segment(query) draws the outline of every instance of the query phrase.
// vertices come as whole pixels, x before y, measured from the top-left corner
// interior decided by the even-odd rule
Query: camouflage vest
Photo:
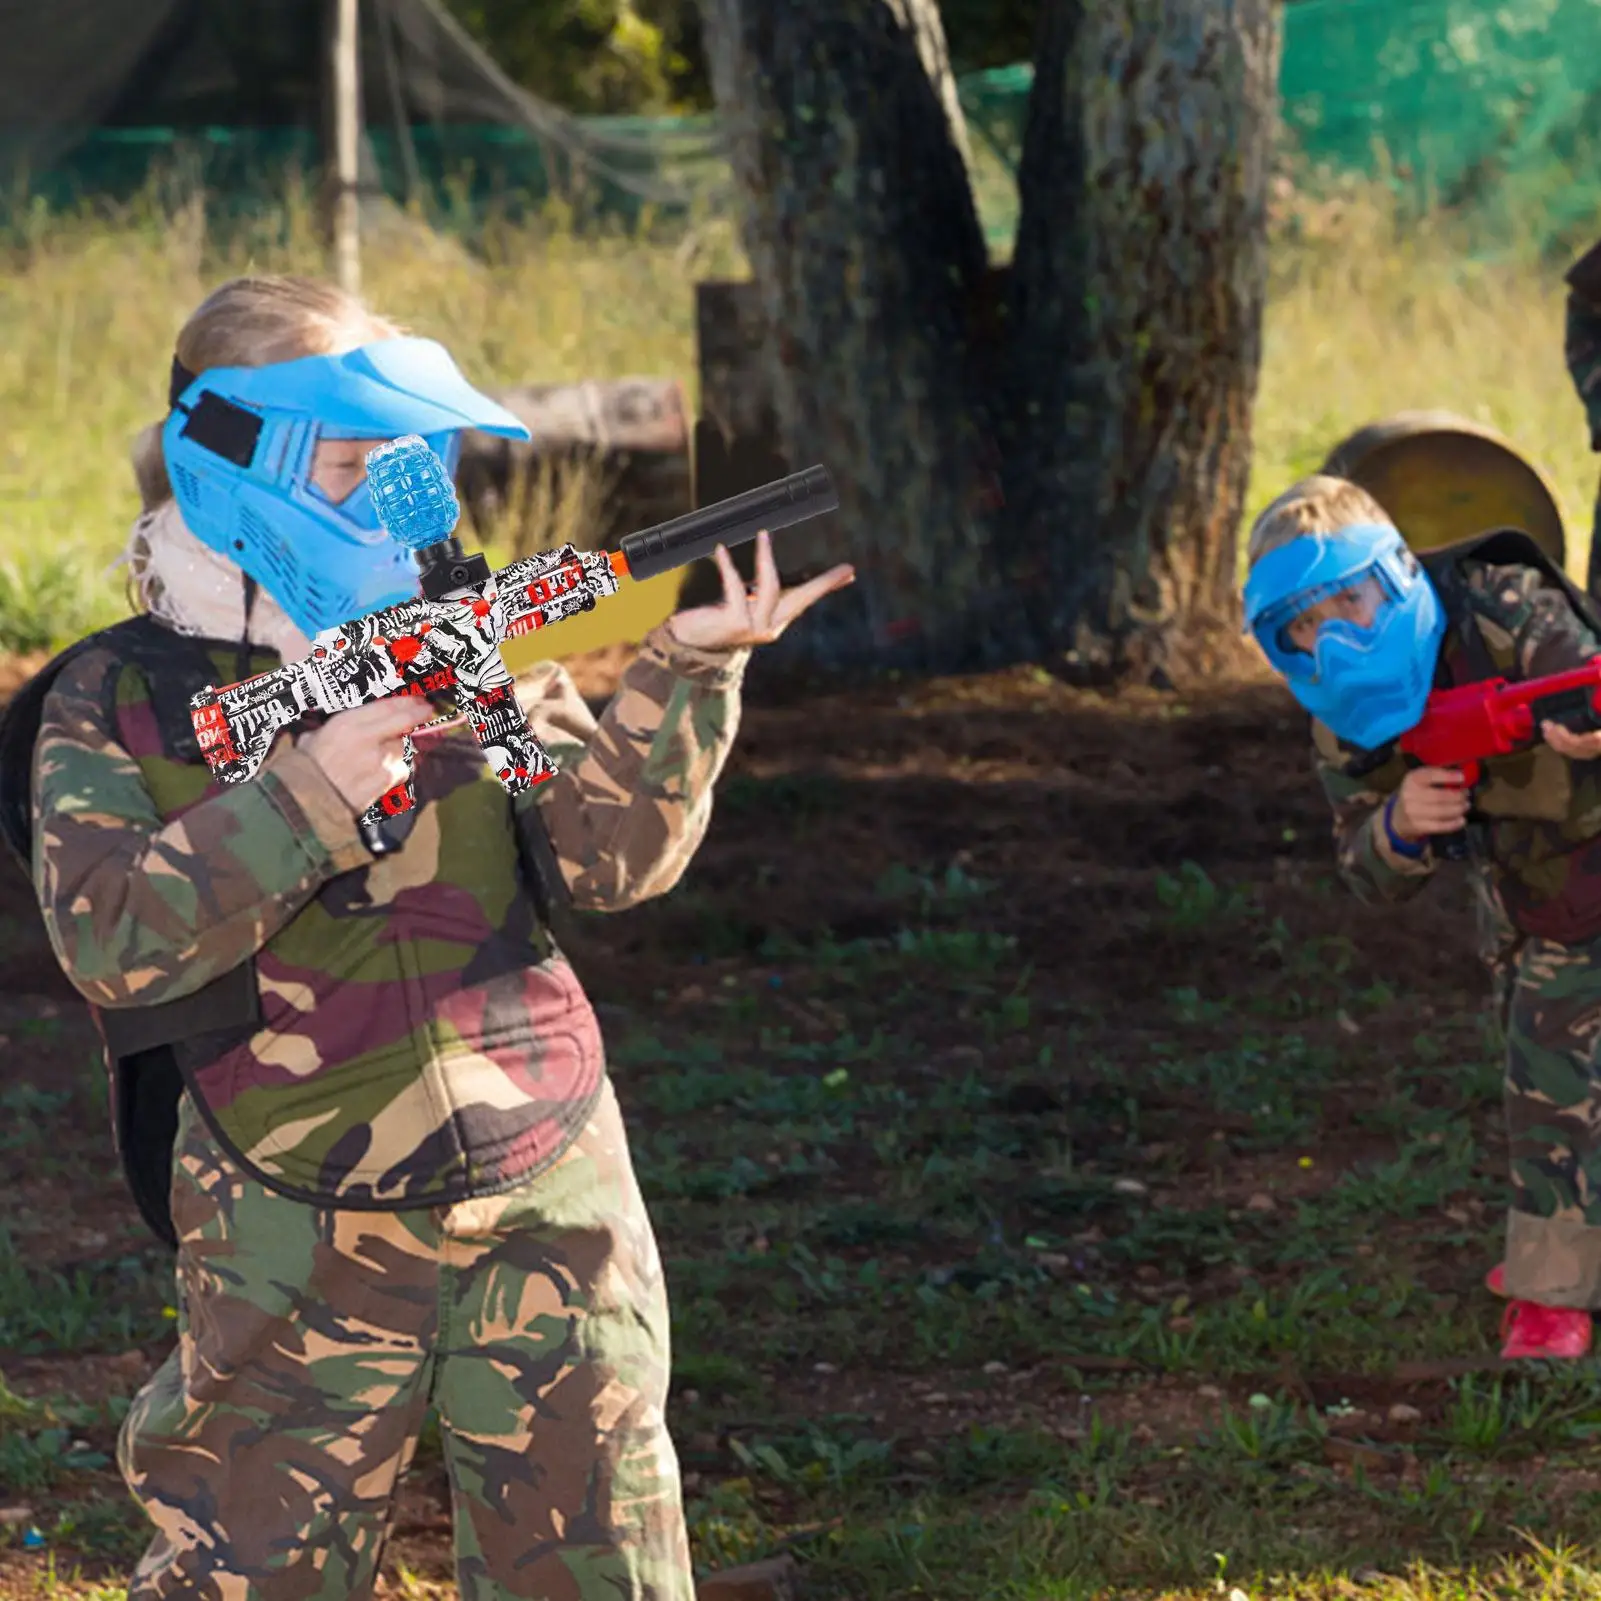
[[[1478,820],[1469,828],[1474,855],[1490,870],[1493,886],[1512,925],[1523,933],[1567,944],[1585,943],[1601,935],[1601,762],[1572,762],[1543,744],[1487,762],[1473,805]],[[1508,529],[1425,554],[1421,560],[1439,594],[1449,623],[1435,685],[1442,688],[1519,675],[1516,642],[1498,619],[1495,586],[1475,587],[1468,583],[1468,567],[1532,567],[1564,595],[1584,626],[1601,635],[1601,618],[1594,603],[1527,535]]]
[[[142,1215],[160,1237],[173,1242],[167,1195],[178,1096],[186,1085],[214,1136],[242,1170],[279,1193],[313,1204],[360,1210],[395,1210],[440,1205],[513,1187],[552,1164],[568,1146],[601,1092],[604,1064],[598,1025],[580,984],[550,937],[547,892],[555,870],[535,817],[516,829],[511,801],[485,768],[475,742],[457,730],[418,738],[418,811],[399,821],[399,851],[334,878],[249,961],[191,996],[148,1008],[91,1009],[107,1046],[118,1151]],[[133,758],[160,815],[170,822],[216,791],[187,724],[190,692],[277,665],[270,651],[242,660],[238,645],[184,640],[146,619],[134,619],[76,647],[110,654],[101,712],[108,732]],[[16,696],[0,737],[0,787],[6,791],[6,834],[14,839],[18,746],[31,747],[56,661]]]

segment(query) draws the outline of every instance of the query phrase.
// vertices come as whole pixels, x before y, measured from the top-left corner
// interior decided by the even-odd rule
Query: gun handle
[[[402,740],[402,754],[408,770],[405,778],[371,805],[358,820],[361,835],[369,851],[377,858],[392,854],[401,847],[390,837],[384,826],[386,820],[412,811],[417,803],[414,779],[416,749],[409,733]]]
[[[553,758],[529,726],[508,675],[506,682],[463,698],[462,705],[491,770],[509,794],[519,793],[555,776],[557,768]],[[383,825],[390,819],[413,811],[417,804],[414,776],[416,752],[411,734],[402,741],[402,755],[408,769],[407,777],[372,804],[358,821],[364,843],[375,858],[392,854],[400,848]]]
[[[516,795],[555,776],[557,768],[553,758],[529,726],[508,673],[503,682],[491,684],[462,699],[461,704],[487,763],[508,794]]]

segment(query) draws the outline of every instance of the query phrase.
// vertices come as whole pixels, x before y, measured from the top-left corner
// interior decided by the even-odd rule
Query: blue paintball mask
[[[1244,589],[1245,623],[1301,705],[1344,742],[1367,749],[1378,748],[1418,723],[1434,680],[1446,620],[1435,590],[1395,527],[1363,524],[1345,527],[1333,534],[1306,534],[1261,558],[1253,568]],[[1301,649],[1289,639],[1290,624],[1311,606],[1369,582],[1377,589],[1377,605],[1371,624],[1364,627],[1349,619],[1330,619],[1319,625],[1310,650]]]
[[[213,368],[196,377],[174,361],[170,413],[161,435],[166,468],[185,524],[202,543],[231,559],[265,589],[306,636],[417,594],[418,575],[411,553],[390,539],[381,526],[365,482],[336,503],[310,481],[319,442],[344,438],[388,440],[407,434],[420,434],[453,472],[459,456],[461,433],[470,428],[524,440],[530,433],[513,414],[470,386],[444,347],[431,340],[397,336],[340,355],[313,356],[257,367]]]

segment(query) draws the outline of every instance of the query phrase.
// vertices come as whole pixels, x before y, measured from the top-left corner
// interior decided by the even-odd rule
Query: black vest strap
[[[182,1081],[176,1049],[191,1041],[229,1039],[254,1032],[260,1021],[260,1002],[254,961],[246,961],[190,995],[155,1005],[92,1010],[112,1061],[114,1127],[124,1172],[141,1215],[157,1237],[172,1247],[177,1242],[169,1214],[170,1162]],[[178,634],[143,615],[90,635],[57,655],[13,696],[0,719],[0,834],[31,881],[33,835],[32,760],[48,695],[63,669],[92,650],[106,649],[122,664],[135,666],[151,685],[151,703],[164,748],[181,760],[198,762],[202,758],[188,713],[189,699],[217,676],[209,647],[221,644]],[[103,715],[112,726],[117,672],[107,676]]]
[[[169,1209],[170,1174],[178,1104],[187,1076],[255,1032],[262,1020],[255,962],[249,959],[189,996],[156,1005],[93,1010],[111,1059],[114,1123],[119,1154],[132,1194],[148,1227],[169,1246],[177,1244]],[[16,692],[0,719],[0,833],[31,881],[33,833],[32,760],[47,696],[64,667],[93,649],[105,649],[146,678],[163,748],[179,760],[199,763],[202,758],[189,715],[189,700],[218,676],[213,652],[239,649],[239,641],[206,640],[180,635],[145,616],[104,629],[61,652]],[[539,819],[529,815],[518,826],[519,873],[548,930],[557,908],[566,906],[565,884]],[[397,846],[416,822],[415,811],[384,823]],[[108,675],[102,716],[114,727],[117,672]]]
[[[1518,565],[1533,567],[1563,592],[1576,613],[1595,632],[1601,636],[1601,605],[1583,589],[1577,585],[1532,537],[1520,530],[1509,528],[1490,532],[1421,554],[1420,562],[1440,596],[1449,626],[1455,629],[1476,677],[1497,677],[1497,670],[1475,620],[1470,591],[1460,568],[1469,559],[1495,566]]]

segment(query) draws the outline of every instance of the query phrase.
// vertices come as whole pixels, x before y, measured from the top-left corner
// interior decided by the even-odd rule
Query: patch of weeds
[[[1453,1384],[1454,1398],[1443,1428],[1444,1439],[1455,1449],[1482,1456],[1524,1455],[1566,1447],[1590,1445],[1601,1430],[1601,1376],[1589,1367],[1574,1366],[1543,1374],[1497,1375],[1490,1377],[1467,1376]]]
[[[692,1554],[699,1575],[760,1560],[778,1549],[779,1537],[757,1505],[754,1486],[749,1477],[722,1481],[705,1494],[688,1500],[685,1512]]]
[[[926,919],[940,911],[962,909],[986,897],[996,888],[993,882],[972,877],[954,862],[940,875],[915,870],[898,863],[890,867],[875,883],[874,891],[879,900],[911,904],[919,918]]]
[[[676,1392],[693,1391],[705,1396],[715,1396],[733,1400],[752,1399],[765,1389],[763,1380],[736,1357],[715,1351],[693,1349],[674,1352],[673,1387]]]
[[[1280,1466],[1317,1452],[1326,1433],[1321,1420],[1283,1399],[1256,1393],[1244,1409],[1223,1408],[1214,1427],[1200,1436],[1197,1445],[1238,1466],[1267,1467]]]
[[[126,1257],[114,1262],[77,1267],[67,1271],[29,1268],[18,1254],[9,1235],[0,1230],[0,1348],[24,1351],[68,1352],[101,1349],[125,1349],[157,1336],[165,1326],[164,1302],[168,1292],[168,1276],[158,1269],[154,1255]]]
[[[888,1466],[891,1453],[889,1443],[872,1437],[843,1438],[814,1428],[801,1435],[759,1439],[748,1444],[734,1437],[729,1440],[730,1451],[752,1477],[762,1477],[781,1487],[797,1491],[830,1490],[840,1492],[880,1477]]]
[[[1228,888],[1218,885],[1198,863],[1186,859],[1177,874],[1159,873],[1156,877],[1156,895],[1162,910],[1158,918],[1159,924],[1174,932],[1190,933],[1214,929],[1221,924],[1238,921],[1255,909],[1250,894],[1238,887]]]
[[[11,1429],[0,1435],[0,1489],[16,1494],[36,1493],[52,1489],[71,1473],[107,1467],[109,1457],[73,1437],[68,1428],[50,1427],[34,1433]]]
[[[832,1206],[811,1225],[808,1231],[819,1243],[847,1248],[891,1244],[909,1244],[928,1238],[929,1226],[927,1218],[899,1216],[883,1203],[852,1200]]]
[[[1128,1437],[1119,1431],[1103,1429],[1098,1418],[1092,1422],[1093,1443],[1067,1442],[1043,1431],[1019,1431],[976,1424],[946,1442],[939,1459],[939,1481],[943,1492],[968,1493],[981,1489],[1018,1488],[1038,1489],[1042,1485],[1060,1485],[1080,1475],[1093,1461],[1105,1468],[1121,1462],[1127,1451]]]
[[[814,820],[837,812],[842,804],[839,781],[830,775],[814,772],[793,772],[764,777],[736,773],[724,776],[718,787],[718,804],[720,809],[737,814],[757,813],[804,821]]]
[[[1305,1206],[1317,1210],[1319,1227],[1364,1216],[1388,1219],[1413,1218],[1437,1211],[1454,1197],[1465,1192],[1494,1192],[1499,1182],[1478,1175],[1479,1151],[1474,1129],[1456,1124],[1426,1140],[1408,1144],[1389,1162],[1363,1164],[1341,1178],[1331,1190]]]
[[[1214,1023],[1227,1019],[1232,1009],[1232,1003],[1226,1000],[1217,1001],[1203,999],[1194,987],[1166,989],[1163,993],[1175,1021],[1184,1024]]]
[[[1156,1086],[1200,1091],[1218,1112],[1249,1115],[1253,1128],[1239,1142],[1250,1148],[1300,1143],[1316,1130],[1320,1120],[1321,1091],[1335,1073],[1338,1059],[1330,1049],[1312,1044],[1298,1034],[1245,1036],[1233,1047],[1196,1056],[1157,1055],[1151,1078]]]
[[[91,562],[80,551],[56,548],[27,554],[19,561],[9,556],[0,557],[0,652],[25,653],[46,650],[88,633],[103,621],[114,621],[115,599]]]
[[[61,1508],[47,1532],[52,1546],[105,1560],[132,1562],[142,1553],[150,1538],[150,1524],[136,1504],[127,1498],[94,1497],[69,1502]]]

